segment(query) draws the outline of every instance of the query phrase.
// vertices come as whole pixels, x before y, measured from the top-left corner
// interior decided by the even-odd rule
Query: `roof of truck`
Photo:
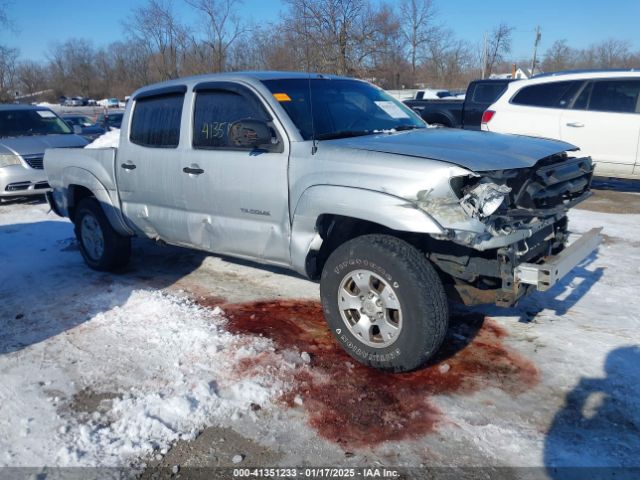
[[[331,74],[283,71],[240,71],[238,72],[212,73],[178,78],[144,86],[132,94],[132,98],[150,90],[160,89],[165,87],[186,86],[190,87],[199,83],[214,81],[223,81],[227,80],[236,81],[247,81],[251,83],[256,83],[267,80],[296,79],[351,79],[353,78]]]
[[[13,110],[48,110],[48,108],[40,106],[27,104],[0,104],[0,110],[2,111]]]

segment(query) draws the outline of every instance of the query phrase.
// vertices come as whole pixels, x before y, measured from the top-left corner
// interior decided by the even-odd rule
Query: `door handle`
[[[577,128],[581,128],[584,127],[584,124],[579,122],[570,122],[565,124],[567,125],[565,126]]]
[[[121,166],[121,168],[128,170],[132,170],[136,169],[136,165],[132,163],[122,163]]]
[[[183,170],[184,173],[198,175],[204,173],[204,170],[200,168],[190,167],[184,167]]]

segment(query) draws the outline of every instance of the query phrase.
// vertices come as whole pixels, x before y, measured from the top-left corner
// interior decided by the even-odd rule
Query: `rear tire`
[[[376,234],[358,237],[339,246],[329,257],[323,268],[320,286],[324,315],[336,339],[353,358],[366,365],[387,371],[404,372],[419,368],[437,353],[445,336],[449,319],[448,304],[442,283],[434,268],[420,251],[406,242],[393,236]]]
[[[100,271],[113,271],[123,267],[128,263],[131,253],[131,242],[130,237],[121,235],[114,230],[97,200],[93,196],[81,200],[78,205],[74,217],[74,231],[79,243],[80,251],[85,261],[90,268]]]

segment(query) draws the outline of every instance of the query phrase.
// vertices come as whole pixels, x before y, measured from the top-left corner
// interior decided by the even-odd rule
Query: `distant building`
[[[543,73],[541,69],[536,66],[533,72],[528,68],[519,68],[516,70],[515,77],[511,73],[493,74],[488,78],[495,79],[530,79],[533,75],[537,75]]]

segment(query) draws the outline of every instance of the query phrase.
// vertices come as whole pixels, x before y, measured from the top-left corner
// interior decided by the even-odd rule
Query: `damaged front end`
[[[444,220],[441,207],[433,213],[434,202],[423,194],[418,196],[418,206],[446,223],[446,235],[429,240],[430,244],[424,247],[430,259],[450,281],[452,290],[464,304],[493,303],[503,306],[512,306],[524,295],[533,289],[544,290],[550,288],[565,274],[592,252],[599,243],[599,230],[589,232],[584,238],[567,247],[567,210],[591,196],[589,189],[594,170],[590,157],[569,157],[565,152],[542,159],[532,168],[490,171],[451,178],[450,184],[452,195],[448,202],[449,212]]]

